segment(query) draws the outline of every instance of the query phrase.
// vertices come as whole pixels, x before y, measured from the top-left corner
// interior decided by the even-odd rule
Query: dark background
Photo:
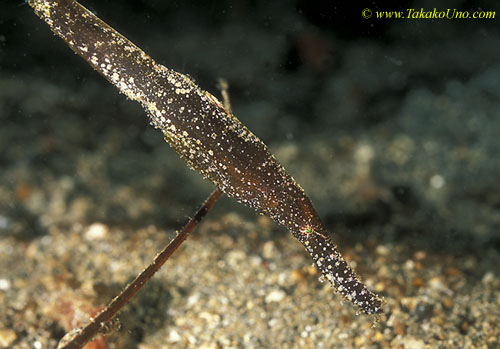
[[[436,5],[426,1],[347,4],[330,1],[137,1],[131,2],[85,1],[84,4],[163,64],[193,77],[201,87],[217,95],[217,78],[228,79],[235,114],[273,149],[310,195],[328,224],[346,226],[363,234],[375,226],[380,239],[408,238],[414,243],[416,234],[427,236],[438,249],[449,245],[457,252],[470,246],[498,245],[496,216],[500,203],[497,161],[493,161],[499,148],[493,129],[498,125],[498,79],[488,71],[498,72],[499,42],[499,20],[363,19],[361,9],[398,11],[410,8],[432,10]],[[110,186],[131,186],[134,194],[153,201],[159,207],[176,202],[183,214],[154,208],[140,219],[165,224],[181,221],[208,193],[211,187],[183,165],[149,126],[139,107],[127,101],[54,36],[23,1],[9,1],[2,4],[0,28],[0,63],[3,97],[0,114],[2,126],[0,164],[5,169],[22,167],[23,176],[9,174],[3,183],[13,196],[3,202],[8,216],[29,215],[42,234],[38,217],[40,212],[19,200],[14,192],[21,182],[44,189],[44,175],[51,178],[74,177],[76,192],[90,198],[93,207],[80,216],[85,220],[99,219],[119,224],[144,224],[127,212],[126,203],[110,203],[100,197],[114,195],[81,177],[77,159],[84,154],[99,154],[110,136],[121,139],[102,161]],[[343,193],[343,182],[352,176],[348,172],[332,177],[324,164],[345,168],[343,161],[351,165],[356,148],[367,141],[375,151],[369,181],[376,194],[359,194],[362,187]],[[413,151],[406,162],[396,166],[389,148],[400,137],[413,141]],[[450,1],[440,4],[439,9],[479,10],[496,11],[499,7],[488,2]],[[465,102],[473,113],[454,118],[453,111],[426,106],[425,97],[439,103],[440,98],[449,99],[447,106],[453,109],[454,100]],[[440,173],[446,180],[446,190],[436,193],[427,191],[432,173]],[[139,179],[153,172],[165,179],[157,189],[149,189]],[[453,157],[459,147],[475,150],[473,164]],[[435,141],[439,149],[432,159],[428,153],[419,151],[425,140]],[[464,90],[456,91],[455,86],[465,86],[475,79],[481,81],[476,95]],[[479,215],[485,227],[482,233],[474,233]],[[232,202],[223,209],[236,209]],[[483,213],[469,213],[481,207]],[[290,147],[295,153],[287,155]]]

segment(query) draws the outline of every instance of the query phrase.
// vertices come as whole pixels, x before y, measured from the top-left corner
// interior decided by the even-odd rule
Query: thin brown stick
[[[228,90],[229,89],[229,85],[226,79],[222,78],[218,78],[218,86],[221,91],[222,96],[223,100],[223,105],[225,109],[228,113],[232,113],[231,103],[230,102]]]
[[[110,321],[118,312],[144,285],[161,267],[201,221],[215,203],[222,193],[219,189],[216,189],[207,199],[199,210],[188,222],[172,241],[165,248],[162,252],[157,255],[152,263],[140,274],[116,297],[111,301],[107,307],[87,324],[84,328],[71,331],[60,341],[58,348],[67,349],[80,349],[106,327],[106,323]]]

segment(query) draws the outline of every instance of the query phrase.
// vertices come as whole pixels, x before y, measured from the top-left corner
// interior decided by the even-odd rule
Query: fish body
[[[212,182],[228,196],[267,215],[279,224],[285,226],[304,246],[321,272],[338,292],[366,313],[375,314],[382,312],[383,299],[368,290],[338,251],[310,201],[302,189],[270,152],[267,146],[247,128],[211,94],[199,88],[191,78],[158,64],[147,54],[76,1],[70,0],[30,0],[30,4],[38,16],[79,55],[131,100],[139,102],[148,114],[152,125],[162,131],[165,139],[190,166]]]

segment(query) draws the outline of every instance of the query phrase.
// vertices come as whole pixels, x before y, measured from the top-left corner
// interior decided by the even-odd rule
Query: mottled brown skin
[[[212,95],[198,88],[190,78],[158,64],[141,50],[78,3],[70,0],[30,0],[30,4],[38,15],[49,24],[50,28],[91,65],[130,99],[138,101],[145,108],[153,125],[164,133],[165,139],[189,165],[211,181],[227,195],[270,216],[275,221],[284,226],[305,246],[318,268],[340,294],[360,307],[367,314],[377,314],[382,312],[383,299],[369,291],[341,256],[304,191],[277,161],[265,145],[235,117]]]

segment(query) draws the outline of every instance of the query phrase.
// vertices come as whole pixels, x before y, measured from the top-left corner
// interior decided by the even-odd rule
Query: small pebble
[[[293,269],[291,272],[291,281],[295,283],[297,283],[304,280],[305,278],[304,272],[302,270],[298,269]]]
[[[107,226],[101,223],[95,223],[90,226],[85,234],[85,238],[90,241],[95,240],[101,240],[105,239],[107,235],[109,230]]]
[[[424,283],[421,278],[417,277],[412,280],[412,285],[415,287],[420,287],[424,286]]]
[[[10,281],[7,279],[4,278],[0,279],[0,290],[4,291],[8,291],[6,290],[10,289],[11,285]]]
[[[379,331],[378,330],[375,334],[374,339],[374,341],[379,342],[383,340],[384,338],[383,334]]]
[[[422,340],[410,337],[404,340],[404,347],[407,348],[418,349],[423,348],[425,347],[425,343]]]
[[[437,174],[430,178],[430,186],[434,188],[435,189],[440,189],[445,185],[445,181],[443,177],[441,175],[437,175]]]
[[[390,252],[390,250],[387,246],[383,245],[378,245],[376,249],[376,253],[382,256],[388,256]]]
[[[491,272],[486,272],[488,273],[485,273],[482,279],[482,283],[485,284],[489,284],[495,279],[495,275]]]
[[[267,259],[271,259],[277,253],[275,245],[273,241],[269,241],[265,242],[263,247],[262,252],[263,257]]]
[[[449,309],[452,307],[453,303],[452,299],[449,297],[444,297],[442,301],[442,304],[444,308]]]
[[[406,332],[406,324],[401,322],[397,322],[394,326],[394,332],[396,335],[400,335],[403,336]]]
[[[404,268],[409,271],[409,270],[413,270],[415,267],[415,263],[411,260],[407,260],[404,265]]]
[[[0,347],[5,348],[9,347],[17,338],[17,335],[15,331],[10,329],[0,329]]]
[[[376,292],[381,292],[385,290],[385,284],[382,282],[378,282],[376,283],[374,288]]]
[[[283,290],[278,289],[274,289],[276,290],[273,290],[266,295],[265,300],[268,303],[275,302],[279,302],[283,300],[285,298],[286,294]]]
[[[421,260],[425,259],[427,255],[425,251],[417,251],[416,253],[415,251],[414,257],[415,255],[415,259],[420,260]]]

